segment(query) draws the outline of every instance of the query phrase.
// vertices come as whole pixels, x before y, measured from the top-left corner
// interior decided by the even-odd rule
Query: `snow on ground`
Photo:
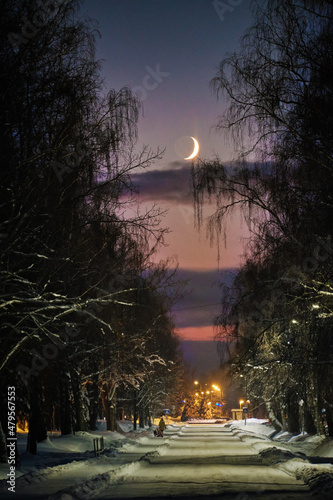
[[[333,439],[326,438],[325,436],[311,435],[304,433],[296,435],[286,432],[281,432],[277,433],[273,426],[269,424],[267,420],[253,419],[247,419],[246,424],[244,420],[233,421],[225,424],[240,436],[244,435],[244,439],[253,440],[253,446],[258,452],[266,448],[266,443],[274,443],[274,446],[285,448],[295,453],[297,452],[305,454],[308,457],[329,457],[333,458]]]
[[[16,493],[23,499],[26,494],[30,498],[35,498],[35,494],[47,496],[52,493],[84,482],[88,479],[121,467],[124,460],[117,458],[117,450],[126,445],[134,445],[140,438],[144,440],[146,435],[152,435],[152,430],[139,428],[134,432],[132,423],[124,421],[118,423],[118,432],[106,431],[105,421],[100,421],[97,426],[99,430],[87,432],[79,432],[74,435],[62,436],[57,432],[50,433],[46,440],[37,444],[37,456],[26,452],[27,438],[27,433],[17,432],[17,439],[21,465],[16,470]],[[7,482],[8,464],[0,464],[0,498],[9,493],[8,498],[15,498],[16,494],[9,492]],[[93,440],[97,437],[104,437],[105,452],[100,456],[95,458]]]
[[[303,483],[313,486],[320,482],[320,499],[331,498],[323,492],[331,491],[331,474],[333,470],[331,465],[320,465],[320,469],[314,469],[312,465],[297,457],[282,444],[273,445],[269,437],[275,430],[264,421],[247,421],[247,426],[240,422],[232,422],[228,428],[221,425],[209,425],[205,422],[200,425],[186,424],[182,426],[169,426],[165,434],[166,439],[160,441],[161,445],[154,451],[150,451],[153,439],[148,437],[140,438],[135,444],[127,443],[122,451],[130,452],[139,448],[146,453],[144,459],[105,473],[93,478],[84,484],[66,491],[70,498],[88,499],[93,498],[130,498],[138,496],[159,496],[159,489],[163,483],[163,496],[187,493],[194,483],[195,493],[207,495],[217,493],[219,488],[229,488],[230,493],[235,492],[240,485],[248,484],[255,494],[259,492],[269,494],[269,489],[287,488],[296,492],[305,491]],[[238,466],[232,459],[243,457],[250,462]],[[259,448],[262,454],[263,465],[255,461]],[[226,464],[219,461],[219,457],[230,457]],[[50,500],[57,500],[61,498],[58,494],[50,496]],[[247,483],[250,476],[252,481]]]
[[[105,422],[100,421],[96,432],[80,432],[73,436],[62,436],[58,433],[54,433],[45,441],[38,444],[38,456],[25,453],[27,434],[17,433],[21,464],[16,473],[18,487],[33,491],[34,484],[38,483],[39,492],[51,494],[53,499],[62,498],[55,492],[77,486],[79,483],[86,482],[87,499],[111,482],[123,481],[125,477],[141,476],[146,473],[147,460],[154,460],[155,456],[161,462],[166,454],[177,462],[197,455],[207,461],[207,472],[218,474],[218,468],[226,466],[209,464],[216,456],[229,455],[227,456],[259,455],[264,464],[274,466],[277,475],[286,473],[316,489],[320,485],[320,491],[333,495],[333,464],[310,464],[306,457],[333,457],[333,440],[320,436],[313,436],[302,434],[296,436],[286,433],[277,433],[267,420],[247,419],[246,426],[244,421],[231,421],[226,424],[215,424],[201,421],[201,438],[193,443],[189,438],[195,434],[198,421],[189,423],[169,423],[163,439],[154,438],[150,428],[133,430],[133,424],[127,421],[118,422],[118,432],[106,431]],[[228,445],[228,435],[226,432],[226,443],[222,450],[217,442],[210,442],[208,449],[206,440],[217,437],[223,429],[231,431],[230,435],[240,438]],[[99,457],[94,457],[93,442],[94,437],[104,437],[105,453]],[[0,464],[0,492],[6,490],[7,464]],[[177,477],[186,477],[189,465],[177,463]],[[72,498],[68,492],[68,500]],[[215,473],[212,468],[217,468]],[[51,481],[53,485],[50,490]]]
[[[140,436],[152,432],[145,429],[138,429],[133,432],[133,423],[124,421],[118,423],[118,432],[106,431],[106,422],[102,420],[98,422],[97,431],[83,432],[79,432],[74,435],[61,436],[60,432],[50,432],[47,439],[37,445],[37,456],[26,452],[27,442],[27,433],[21,432],[17,432],[17,442],[21,465],[16,470],[16,478],[33,473],[37,476],[40,469],[70,462],[75,462],[95,458],[94,451],[93,439],[103,437],[104,441],[104,446],[107,450],[107,456],[116,456],[116,450],[126,443],[131,443]],[[0,481],[7,478],[8,468],[8,464],[0,464]]]
[[[333,498],[333,439],[317,435],[310,435],[303,433],[296,435],[286,432],[282,432],[276,433],[275,429],[266,421],[254,419],[248,419],[245,425],[245,420],[239,421],[234,421],[229,424],[231,429],[244,441],[251,443],[251,447],[259,453],[264,463],[272,465],[288,473],[292,473],[297,478],[303,481],[315,490],[319,490],[319,494],[321,498]],[[331,463],[311,463],[307,460],[311,458],[318,461],[325,458],[331,458]]]

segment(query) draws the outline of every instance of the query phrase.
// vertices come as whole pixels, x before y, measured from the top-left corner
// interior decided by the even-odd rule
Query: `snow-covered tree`
[[[103,391],[106,383],[109,394],[117,378],[137,377],[150,363],[152,354],[145,350],[147,327],[138,333],[123,324],[127,315],[134,326],[140,303],[137,298],[140,277],[151,268],[151,257],[166,231],[160,226],[162,213],[157,207],[143,213],[137,208],[136,190],[130,175],[138,168],[145,169],[162,153],[136,149],[137,127],[140,103],[129,88],[105,91],[98,62],[95,57],[95,37],[99,35],[93,22],[79,17],[80,0],[62,0],[42,3],[36,0],[3,0],[0,7],[1,104],[0,109],[1,185],[0,228],[0,314],[1,352],[0,367],[1,387],[5,390],[7,384],[17,385],[17,408],[33,419],[53,418],[64,433],[85,427],[82,389],[90,382]],[[30,425],[30,451],[34,451],[38,440],[37,425]],[[53,404],[45,395],[50,388],[55,397]],[[133,375],[134,359],[143,359]],[[1,396],[1,402],[5,402],[5,391]],[[130,358],[129,369],[123,368]],[[5,424],[3,410],[0,419]],[[156,282],[148,285],[156,289]],[[96,415],[96,407],[89,416]],[[88,392],[94,400],[94,391]]]
[[[302,401],[307,427],[323,433],[322,410],[326,408],[329,433],[333,433],[333,395],[329,383],[333,365],[332,334],[332,272],[333,268],[332,225],[333,144],[332,139],[333,104],[332,95],[333,52],[332,19],[332,3],[324,0],[270,0],[264,4],[254,3],[255,23],[242,40],[239,51],[224,58],[212,83],[218,94],[222,91],[229,100],[229,106],[217,125],[219,129],[231,133],[239,153],[234,165],[223,165],[219,160],[198,162],[193,171],[194,195],[199,223],[202,218],[202,206],[207,198],[216,198],[216,209],[208,224],[211,235],[224,233],[227,216],[237,207],[241,209],[251,235],[245,254],[245,262],[225,303],[225,309],[216,322],[221,335],[231,335],[239,340],[239,354],[235,370],[243,369],[256,395],[263,397],[270,412],[281,422],[286,411],[291,432],[299,430],[299,402]]]

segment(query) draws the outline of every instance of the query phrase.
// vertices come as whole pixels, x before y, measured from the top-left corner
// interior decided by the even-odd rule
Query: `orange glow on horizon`
[[[214,341],[216,334],[216,329],[212,326],[205,326],[201,327],[193,327],[177,328],[176,331],[177,335],[179,336],[181,340],[198,341]],[[232,340],[231,336],[228,336],[228,332],[229,328],[228,328],[223,337],[227,341]],[[230,326],[230,332],[232,330]]]
[[[215,332],[212,326],[205,326],[203,327],[194,327],[176,328],[176,332],[181,339],[181,340],[185,340],[208,341],[214,341]]]

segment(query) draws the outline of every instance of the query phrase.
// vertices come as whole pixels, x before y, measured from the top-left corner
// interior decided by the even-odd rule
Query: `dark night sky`
[[[224,12],[217,12],[217,1],[203,0],[85,0],[81,12],[96,20],[102,37],[97,44],[97,57],[103,60],[102,71],[107,89],[119,89],[124,86],[130,86],[143,101],[143,111],[139,120],[139,131],[138,150],[146,143],[153,149],[159,148],[166,149],[163,159],[153,165],[147,173],[136,173],[134,180],[141,187],[142,205],[147,206],[154,202],[169,210],[162,224],[172,230],[166,239],[167,246],[159,252],[160,259],[175,255],[179,261],[180,277],[189,278],[192,293],[175,306],[175,318],[177,330],[184,340],[211,340],[214,334],[212,327],[214,315],[218,314],[221,294],[218,284],[221,280],[229,283],[234,270],[239,264],[242,251],[241,237],[246,236],[245,228],[237,214],[230,222],[227,232],[227,248],[221,247],[221,257],[218,265],[216,248],[210,248],[203,229],[200,234],[194,226],[194,211],[189,193],[190,177],[190,162],[183,159],[192,152],[192,143],[187,137],[192,136],[199,140],[200,148],[199,156],[205,159],[217,155],[224,161],[231,161],[234,155],[232,144],[212,128],[225,107],[223,102],[217,100],[210,86],[211,79],[216,75],[219,63],[224,55],[237,49],[238,40],[251,24],[250,1],[224,1],[230,8]]]

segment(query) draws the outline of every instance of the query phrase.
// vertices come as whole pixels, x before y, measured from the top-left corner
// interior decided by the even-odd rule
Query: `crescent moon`
[[[192,154],[186,158],[183,159],[188,160],[195,158],[194,157],[198,154],[199,150],[199,144],[197,140],[193,137],[191,137],[194,143],[194,148]]]

